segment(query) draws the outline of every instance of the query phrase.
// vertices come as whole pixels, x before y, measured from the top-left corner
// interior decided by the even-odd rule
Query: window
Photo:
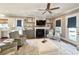
[[[22,20],[17,20],[17,27],[22,27]]]
[[[0,29],[5,29],[5,30],[9,28],[8,25],[9,24],[0,24]]]
[[[76,28],[76,16],[68,18],[68,23],[67,27],[70,28]]]
[[[8,25],[8,19],[0,19],[0,29],[3,30],[7,30],[9,28]]]
[[[56,23],[56,27],[61,27],[61,20],[57,20]]]
[[[22,35],[23,25],[23,20],[21,19],[22,20],[17,20],[17,24],[15,25],[17,25],[17,29],[20,35]]]

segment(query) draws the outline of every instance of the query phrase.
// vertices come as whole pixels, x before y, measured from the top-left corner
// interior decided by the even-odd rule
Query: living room
[[[1,4],[0,5],[0,54],[3,55],[33,55],[62,55],[66,54],[67,55],[72,55],[79,54],[79,38],[78,40],[79,34],[79,19],[78,21],[79,15],[79,9],[78,5],[79,5],[78,3],[65,3],[67,4],[63,3],[3,3]],[[65,51],[67,52],[64,52]]]

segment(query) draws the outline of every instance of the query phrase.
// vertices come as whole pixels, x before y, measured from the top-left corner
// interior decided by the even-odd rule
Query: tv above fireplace
[[[46,20],[36,20],[36,25],[39,26],[45,26],[46,22]]]

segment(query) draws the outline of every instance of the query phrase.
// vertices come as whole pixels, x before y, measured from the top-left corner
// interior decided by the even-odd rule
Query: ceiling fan
[[[50,8],[50,5],[52,4],[48,3],[47,4],[47,8],[45,9],[37,9],[40,11],[45,11],[41,14],[46,14],[44,13],[48,12],[51,14],[53,13],[50,11],[55,10],[61,8],[59,7]]]

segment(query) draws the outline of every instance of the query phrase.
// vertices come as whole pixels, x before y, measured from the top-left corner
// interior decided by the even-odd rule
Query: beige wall
[[[10,28],[11,29],[15,28],[16,26],[16,19],[14,18],[8,18],[8,25]]]
[[[61,27],[62,33],[61,33],[64,38],[66,35],[65,31],[66,33],[66,25],[65,20],[65,16],[60,17],[62,18],[61,21]]]
[[[66,35],[65,31],[66,33],[66,25],[65,20],[65,16],[63,16],[65,15],[61,16],[53,20],[53,28],[55,28],[56,24],[56,20],[62,19],[61,20],[61,33],[64,38]]]
[[[19,20],[25,20],[22,18],[8,18],[8,25],[10,28],[10,30],[12,30],[16,28],[16,21]]]
[[[67,21],[68,17],[78,16],[77,17],[77,34],[79,34],[79,11],[78,13],[70,14],[61,16],[55,19],[54,20],[53,24],[54,23],[53,25],[55,29],[55,21],[60,18],[61,19],[62,27],[61,25],[62,30],[62,34],[64,38],[65,37],[67,41],[68,39],[68,34]],[[79,35],[77,35],[77,43],[79,43]]]

